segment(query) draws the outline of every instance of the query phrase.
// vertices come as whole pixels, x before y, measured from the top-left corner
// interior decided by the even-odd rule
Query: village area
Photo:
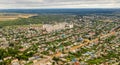
[[[109,18],[107,18],[103,16],[84,16],[82,17],[78,16],[73,20],[69,22],[62,22],[51,24],[36,24],[22,25],[6,26],[2,28],[0,28],[0,65],[119,65],[120,63],[120,24],[119,19],[115,17]]]

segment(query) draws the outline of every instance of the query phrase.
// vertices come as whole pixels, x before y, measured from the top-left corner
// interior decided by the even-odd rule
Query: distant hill
[[[108,14],[117,13],[115,12],[120,13],[120,9],[1,9],[0,12],[9,13],[28,13],[41,14],[79,14],[83,15],[90,14]]]

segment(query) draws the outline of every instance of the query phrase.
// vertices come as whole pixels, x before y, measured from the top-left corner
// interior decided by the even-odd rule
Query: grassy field
[[[69,22],[70,20],[73,20],[74,16],[70,16],[70,15],[37,15],[37,14],[34,14],[34,15],[32,14],[32,15],[31,14],[27,15],[27,14],[23,14],[23,15],[17,15],[15,14],[14,15],[12,14],[12,16],[14,16],[13,18],[17,18],[14,20],[13,19],[11,20],[9,19],[8,21],[7,18],[10,18],[11,17],[11,14],[8,15],[8,14],[7,15],[4,14],[5,17],[3,17],[3,15],[1,15],[1,18],[4,19],[5,18],[5,20],[4,21],[0,21],[0,28],[4,27],[4,26],[13,26],[13,25],[30,25],[30,24],[43,24],[44,23],[44,24],[51,24],[52,23],[52,24],[56,22],[60,23],[59,22],[65,22],[65,19],[69,19],[67,22]],[[21,19],[20,17],[22,17]],[[31,16],[33,16],[31,17]],[[27,17],[29,17],[27,18]],[[16,16],[16,17],[15,16]],[[6,17],[6,18],[5,17]]]
[[[0,21],[4,21],[13,20],[20,18],[27,18],[38,15],[36,14],[26,14],[14,13],[0,13]]]

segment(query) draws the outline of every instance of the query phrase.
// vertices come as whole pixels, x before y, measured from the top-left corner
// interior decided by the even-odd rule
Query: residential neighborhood
[[[120,38],[120,22],[116,22],[119,21],[120,21],[120,19],[119,19],[115,17],[110,18],[112,17],[99,16],[96,15],[92,16],[75,16],[75,18],[70,22],[62,22],[51,24],[36,24],[22,25],[6,26],[2,28],[0,28],[0,65],[119,65],[120,63]]]

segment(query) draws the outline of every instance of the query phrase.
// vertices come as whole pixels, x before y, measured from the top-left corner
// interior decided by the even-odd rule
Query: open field
[[[1,21],[14,20],[20,18],[27,18],[38,15],[36,14],[26,14],[14,13],[0,13],[0,21]]]

